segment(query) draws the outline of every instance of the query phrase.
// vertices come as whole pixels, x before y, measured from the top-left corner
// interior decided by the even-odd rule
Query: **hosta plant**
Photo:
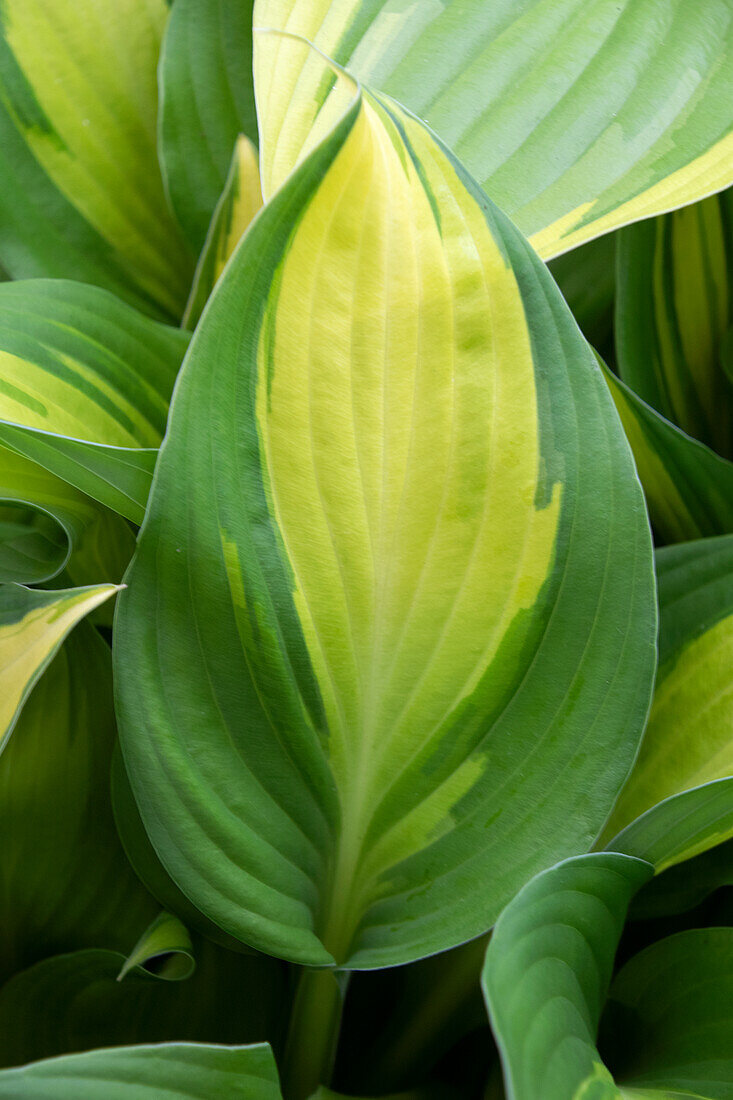
[[[733,2],[669,0],[413,0],[172,0],[1,0],[0,389],[0,810],[5,816],[0,963],[0,1098],[263,1100],[354,1097],[586,1100],[733,1096],[733,663],[733,141]]]

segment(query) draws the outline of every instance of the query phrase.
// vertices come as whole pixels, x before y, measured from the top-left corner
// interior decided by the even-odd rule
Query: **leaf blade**
[[[388,4],[331,3],[327,0],[257,0],[254,25],[294,33],[308,39],[374,89],[389,94],[423,118],[456,153],[495,202],[510,215],[545,260],[629,222],[681,206],[730,185],[731,117],[721,103],[730,101],[731,10],[727,4],[685,11],[674,3],[521,3],[452,2],[437,8],[426,0],[399,14]],[[266,197],[296,162],[314,124],[318,129],[331,107],[322,108],[330,89],[312,62],[305,61],[273,81],[272,41],[255,36],[255,70],[264,135],[261,146]],[[610,181],[599,192],[598,179]]]
[[[156,67],[161,35],[168,12],[165,0],[127,0],[114,6],[103,0],[56,4],[53,20],[43,3],[4,0],[0,24],[0,78],[4,91],[0,120],[5,158],[6,182],[0,202],[1,221],[0,252],[4,266],[14,278],[61,277],[104,286],[156,316],[177,317],[184,303],[192,263],[166,206],[155,149],[155,124],[157,109]]]
[[[310,964],[386,965],[436,951],[486,930],[519,880],[594,836],[646,711],[653,657],[654,618],[648,529],[629,454],[593,360],[540,261],[422,126],[394,105],[355,99],[334,129],[253,223],[216,288],[181,377],[151,505],[117,626],[117,662],[123,752],[148,833],[170,875],[209,917],[246,943]],[[356,357],[345,354],[354,309],[342,262],[356,263],[365,209],[374,226],[365,235],[364,315],[355,314]],[[197,734],[177,707],[186,695],[205,714],[218,761],[211,788],[198,769]],[[512,801],[524,753],[541,762],[521,797],[543,804],[543,843]],[[455,450],[434,393],[449,387],[444,349],[456,357]],[[583,769],[585,736],[609,752],[609,769]],[[304,359],[313,347],[311,408],[318,421],[308,446]],[[403,279],[404,233],[420,241],[414,277]],[[196,846],[183,852],[168,833],[174,820],[185,821]],[[588,634],[575,628],[580,598],[600,625]],[[385,303],[380,271],[391,271],[398,305]],[[419,371],[415,347],[432,359],[435,387]],[[493,882],[491,895],[468,904],[476,880]],[[151,584],[156,586],[157,622],[144,626]],[[162,688],[175,669],[187,668],[187,684]],[[584,481],[576,456],[580,450],[594,454]],[[392,412],[387,429],[369,417],[381,406]],[[155,729],[157,762],[139,734]],[[380,461],[386,439],[390,456],[380,494]],[[222,837],[241,873],[221,861]],[[495,853],[511,841],[517,867]],[[306,296],[322,276],[329,293]],[[570,836],[568,797],[579,806]],[[423,281],[430,308],[416,312]],[[492,423],[494,450],[488,454],[485,427]],[[584,416],[551,414],[578,405]],[[226,635],[227,664],[215,658]],[[591,544],[605,566],[589,565]],[[563,362],[550,381],[542,367]],[[485,523],[490,504],[502,523]],[[576,692],[575,675],[593,686]],[[359,394],[350,405],[347,378]]]

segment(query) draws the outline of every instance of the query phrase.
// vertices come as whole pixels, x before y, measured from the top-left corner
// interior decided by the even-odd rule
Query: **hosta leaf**
[[[733,532],[733,463],[719,456],[703,444],[691,438],[647,404],[609,370],[604,373],[634,455],[640,479],[644,488],[651,519],[658,539],[664,542],[678,542]]]
[[[245,135],[240,135],[236,142],[229,173],[222,194],[216,207],[196,271],[190,297],[184,315],[183,324],[191,329],[195,328],[205,304],[216,282],[239,240],[262,204],[262,199],[257,152],[251,141]]]
[[[659,669],[650,716],[638,758],[615,807],[604,834],[607,839],[667,797],[733,775],[733,661],[733,535],[672,546],[657,552],[660,618]]]
[[[252,0],[176,0],[164,39],[160,72],[161,101],[160,116],[161,163],[168,192],[174,210],[196,253],[202,249],[214,208],[225,186],[235,140],[241,132],[256,142],[257,131],[252,72]]]
[[[115,729],[112,700],[109,649],[94,630],[82,623],[67,639],[27,700],[0,760],[0,832],[4,840],[0,856],[0,923],[4,931],[0,943],[0,980],[50,954],[94,945],[127,950],[158,911],[155,903],[135,878],[117,837],[109,803],[109,767]],[[51,650],[51,635],[60,633],[71,617],[78,618],[85,600],[88,607],[113,592],[113,586],[100,586],[95,593],[66,593],[67,608],[56,593],[26,592],[25,634],[33,635],[45,627],[45,649]],[[12,681],[14,665],[2,660],[3,675]],[[17,653],[24,637],[17,631],[11,640]],[[9,588],[0,589],[6,602]]]
[[[682,913],[693,909],[711,893],[722,886],[733,886],[733,839],[709,849],[683,865],[671,867],[644,887],[633,901],[631,915],[633,919],[651,919]]]
[[[608,849],[634,855],[649,861],[658,872],[695,856],[733,836],[733,778],[726,778],[701,785],[671,796],[658,803],[624,828],[606,844]],[[604,835],[604,840],[613,831],[614,817]]]
[[[616,234],[607,234],[551,261],[549,267],[582,331],[593,347],[603,354],[607,350],[611,351],[613,340],[613,322],[615,291],[615,262]]]
[[[146,521],[116,627],[118,702],[123,752],[146,829],[164,865],[184,893],[225,931],[260,949],[306,963],[370,967],[402,962],[452,946],[487,929],[509,897],[533,871],[590,843],[628,769],[649,701],[655,621],[648,526],[628,450],[599,370],[544,265],[416,119],[357,97],[335,130],[254,221],[219,282],[183,366]]]
[[[733,928],[715,928],[682,932],[652,945],[625,965],[612,984],[609,1014],[615,1034],[613,1046],[617,1076],[624,1083],[623,1096],[657,1098],[695,1097],[699,1100],[730,1100],[733,1091]]]
[[[157,88],[156,71],[161,36],[168,12],[166,0],[53,0],[2,0],[0,15],[0,141],[3,151],[3,186],[0,198],[0,259],[12,278],[63,277],[103,286],[150,313],[180,317],[190,281],[192,262],[166,205],[156,151]]]
[[[33,460],[87,494],[138,523],[142,521],[155,459],[165,427],[170,394],[189,339],[186,334],[150,320],[106,291],[63,280],[26,280],[0,285],[0,442]]]
[[[308,39],[371,87],[390,94],[428,122],[461,159],[486,191],[547,258],[624,224],[692,202],[733,183],[733,64],[733,8],[728,0],[696,5],[677,0],[493,0],[416,1],[408,6],[381,0],[366,5],[354,0],[256,0],[254,26],[288,31]],[[271,36],[255,35],[255,64],[265,195],[289,169],[315,126],[321,134],[332,106],[321,107],[332,88],[312,56],[286,66],[277,62],[281,48]]]
[[[103,1046],[176,1040],[227,1042],[255,1041],[278,1034],[288,1006],[283,965],[263,956],[235,955],[200,940],[195,947],[197,965],[195,973],[184,981],[162,981],[137,967],[118,980],[126,957],[115,951],[92,949],[47,958],[10,979],[0,990],[0,1065],[12,1065]]]
[[[616,328],[619,375],[640,398],[693,437],[727,458],[733,457],[733,387],[721,364],[721,343],[733,320],[733,193],[726,193],[630,228],[619,235]]]
[[[128,858],[138,877],[161,905],[185,922],[186,926],[196,930],[208,938],[230,949],[243,951],[242,944],[225,933],[199,910],[173,881],[161,863],[146,833],[130,784],[118,744],[113,755],[111,779],[112,803],[117,831]]]
[[[118,516],[103,508],[63,480],[36,463],[0,445],[0,583],[10,582],[35,584],[54,578],[64,569],[78,586],[101,579],[119,581],[134,550],[134,536],[128,525]]]
[[[158,1045],[120,1047],[67,1055],[0,1072],[0,1097],[9,1100],[47,1100],[51,1094],[55,1100],[100,1100],[100,1088],[108,1100],[158,1100],[162,1095],[168,1100],[281,1100],[276,1067],[270,1048],[265,1044],[248,1047],[231,1047],[186,1043],[171,1043]]]
[[[652,874],[652,868],[642,861],[613,853],[597,853],[570,859],[535,877],[501,914],[489,944],[482,980],[494,1034],[501,1052],[508,1100],[614,1100],[621,1097],[596,1048],[596,1033],[611,979],[615,953],[631,898]]]
[[[13,584],[0,586],[0,747],[4,747],[25,702],[39,679],[59,649],[65,637],[82,618],[112,596],[116,590],[114,585],[99,585],[91,588],[60,591],[37,591]]]
[[[176,917],[163,911],[153,921],[144,932],[125,961],[118,975],[118,982],[136,968],[142,968],[164,980],[176,981],[189,979],[196,966],[191,940],[186,928]]]

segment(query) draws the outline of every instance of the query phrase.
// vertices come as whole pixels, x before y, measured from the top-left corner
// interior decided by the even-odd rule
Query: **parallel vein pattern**
[[[508,213],[546,259],[623,224],[689,203],[732,183],[733,2],[722,0],[700,5],[677,0],[503,0],[452,0],[436,5],[427,0],[400,6],[380,0],[366,4],[351,0],[257,0],[254,26],[282,29],[308,39],[374,89],[386,92],[427,121],[465,164],[496,203]],[[271,60],[276,47],[263,36],[255,36],[255,72],[264,136],[262,147],[266,193],[282,178],[283,168],[302,149],[314,124],[320,129],[321,105],[331,89],[312,57],[286,72]]]
[[[591,842],[633,754],[648,702],[655,630],[649,537],[639,487],[601,375],[543,264],[422,125],[390,102],[356,96],[323,142],[258,216],[230,262],[198,328],[178,386],[148,515],[117,626],[117,662],[123,749],[143,820],[159,856],[184,893],[230,934],[296,961],[370,967],[407,961],[481,933],[532,871]]]

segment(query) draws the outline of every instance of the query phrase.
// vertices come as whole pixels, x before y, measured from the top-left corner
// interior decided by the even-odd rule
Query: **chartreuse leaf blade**
[[[615,1035],[612,1047],[617,1078],[623,1082],[623,1096],[657,1098],[694,1097],[703,1100],[728,1100],[733,1094],[733,929],[727,927],[689,930],[659,941],[632,958],[615,978],[611,991],[608,1011]]]
[[[48,469],[80,490],[138,523],[142,521],[156,455],[165,427],[170,394],[189,339],[185,333],[150,320],[102,289],[64,280],[25,280],[0,285],[0,442]]]
[[[664,543],[677,542],[725,534],[733,532],[733,464],[686,434],[640,398],[620,379],[607,370],[603,370],[634,455],[640,479],[643,485],[652,523],[658,538]]]
[[[239,240],[262,205],[262,199],[257,152],[251,141],[244,135],[239,135],[234,148],[229,174],[213,216],[197,267],[192,287],[182,323],[191,330],[195,327],[211,292]]]
[[[421,0],[398,10],[386,0],[364,5],[355,0],[256,0],[254,26],[295,33],[311,41],[373,89],[388,93],[427,121],[469,169],[487,193],[510,216],[546,259],[624,224],[686,204],[727,187],[732,182],[733,10],[728,0],[695,6],[676,0],[563,0],[559,2],[454,0],[441,4]],[[269,196],[307,143],[313,126],[320,135],[333,107],[327,100],[332,87],[311,57],[285,69],[277,63],[278,45],[266,36],[255,35],[255,67],[265,196]]]
[[[595,361],[541,261],[418,121],[394,107],[357,97],[333,130],[254,221],[231,260],[201,320],[180,378],[149,508],[116,630],[118,704],[124,757],[146,829],[168,873],[206,915],[246,943],[299,962],[369,967],[408,961],[480,934],[531,872],[590,843],[631,761],[650,695],[655,624],[649,531],[629,452]]]
[[[17,585],[2,585],[0,591],[0,747],[4,747],[25,702],[42,674],[57,652],[65,637],[82,618],[117,592],[116,585],[106,584],[84,589],[71,589],[60,591],[37,591]]]
[[[96,632],[83,622],[68,636],[27,700],[0,759],[0,826],[4,840],[0,858],[0,917],[3,928],[0,956],[0,981],[50,954],[97,945],[128,951],[159,909],[129,867],[116,833],[109,800],[109,768],[115,733],[109,649]],[[59,597],[59,593],[31,592],[36,616],[44,597]],[[2,661],[5,677],[13,676],[12,664]],[[62,608],[56,612],[68,616],[76,611]],[[8,587],[0,590],[6,602]]]
[[[733,196],[730,191],[633,227],[619,234],[615,328],[619,374],[629,387],[644,401],[678,427],[725,458],[733,458],[733,386],[722,365],[722,342],[733,321]]]
[[[176,0],[166,29],[161,56],[160,156],[164,179],[172,207],[194,250],[198,253],[204,244],[212,215],[226,184],[235,141],[241,133],[256,143],[258,134],[253,87],[252,60],[252,0],[210,0],[203,5],[196,0]]]
[[[15,1069],[0,1070],[0,1097],[16,1100],[46,1100],[51,1094],[58,1100],[99,1100],[101,1089],[109,1100],[153,1100],[164,1095],[169,1100],[281,1100],[276,1066],[269,1045],[263,1044],[247,1047],[233,1047],[187,1043],[169,1043],[156,1045],[109,1048],[62,1056]]]
[[[169,9],[165,0],[62,0],[51,7],[42,0],[4,0],[0,9],[0,130],[3,151],[4,184],[0,198],[0,259],[12,278],[63,277],[103,286],[148,312],[170,317],[180,317],[190,282],[192,260],[166,205],[156,151],[157,84],[156,71],[161,37]]]
[[[711,831],[707,847],[733,834],[733,812],[725,809],[733,774],[733,663],[733,535],[667,547],[657,552],[660,617],[659,667],[651,712],[638,758],[604,830],[604,842],[615,848],[614,836],[631,837],[637,854],[643,855],[643,844],[657,842],[661,825],[675,829],[676,841],[671,853],[656,858],[666,864],[684,857],[685,826],[690,826],[690,855],[704,850],[706,828]],[[674,795],[684,800],[672,806]],[[712,781],[726,781],[716,787]]]
[[[632,896],[654,873],[649,863],[616,853],[596,853],[570,859],[535,877],[502,912],[489,943],[483,975],[483,987],[493,1031],[501,1054],[508,1100],[621,1100],[621,1094],[597,1051],[596,1034],[612,976],[614,958]]]

